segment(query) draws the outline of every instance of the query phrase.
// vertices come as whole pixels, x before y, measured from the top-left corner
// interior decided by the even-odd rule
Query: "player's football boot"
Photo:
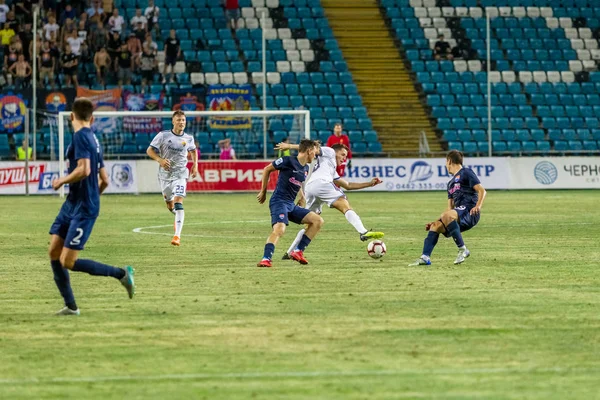
[[[272,261],[268,259],[262,259],[257,265],[257,267],[269,268],[272,267]]]
[[[412,266],[431,265],[431,261],[430,258],[424,255],[421,256],[421,257],[414,262],[408,265],[408,266]]]
[[[293,250],[289,255],[291,259],[298,262],[303,265],[307,265],[308,264],[308,260],[303,256],[303,251],[299,250]]]
[[[180,237],[176,236],[174,236],[171,242],[172,245],[175,246],[180,246]]]
[[[134,298],[135,290],[135,285],[134,278],[135,270],[130,266],[126,266],[124,269],[126,273],[124,277],[120,279],[121,284],[124,286],[128,293],[130,299]]]
[[[468,249],[464,248],[465,249],[459,249],[457,257],[453,264],[457,265],[463,263],[467,257],[468,258],[470,256],[470,252]]]
[[[65,306],[65,307],[58,311],[55,315],[60,316],[78,316],[80,315],[80,311],[79,309],[73,310]]]
[[[289,260],[291,259],[290,255],[286,252],[282,257],[282,260]]]
[[[374,232],[371,230],[372,231],[368,231],[365,233],[360,235],[360,240],[363,241],[371,240],[376,239],[380,239],[384,237],[384,233],[382,232]]]

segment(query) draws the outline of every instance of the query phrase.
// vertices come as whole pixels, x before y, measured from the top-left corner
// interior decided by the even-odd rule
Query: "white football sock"
[[[298,233],[295,239],[291,245],[287,252],[289,254],[296,249],[302,238],[305,233],[305,229],[301,229]]]
[[[353,210],[350,210],[345,213],[345,216],[349,223],[357,230],[359,234],[363,234],[367,232],[368,231],[363,225],[361,220],[357,213]]]
[[[175,232],[175,236],[180,237],[181,235],[182,228],[184,223],[184,210],[176,210],[175,215],[175,225],[176,227]]]

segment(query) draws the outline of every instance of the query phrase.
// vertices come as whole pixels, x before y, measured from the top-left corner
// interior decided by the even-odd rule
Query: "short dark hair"
[[[176,117],[177,116],[184,116],[185,118],[185,113],[181,110],[177,110],[173,113],[172,118],[172,119]]]
[[[334,144],[334,145],[330,147],[336,152],[344,149],[348,151],[349,151],[349,149],[345,144],[341,144],[339,143],[338,144]]]
[[[305,152],[317,146],[317,142],[313,141],[315,140],[306,139],[302,139],[300,142],[299,147],[299,152]]]
[[[452,150],[447,154],[446,159],[448,160],[453,164],[457,164],[462,165],[464,156],[463,153],[457,150]]]
[[[334,128],[338,126],[343,127],[342,123],[340,122],[338,122],[334,124]]]
[[[90,120],[93,114],[94,106],[91,100],[84,97],[80,97],[75,100],[72,107],[72,111],[76,119],[80,121],[86,121],[86,122]]]

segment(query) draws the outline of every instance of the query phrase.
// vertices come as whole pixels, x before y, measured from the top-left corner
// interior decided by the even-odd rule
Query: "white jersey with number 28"
[[[336,151],[329,147],[321,147],[321,155],[317,156],[316,162],[311,175],[309,179],[308,183],[314,181],[320,180],[321,181],[332,182],[335,180],[340,178],[336,171],[337,166],[336,157]]]

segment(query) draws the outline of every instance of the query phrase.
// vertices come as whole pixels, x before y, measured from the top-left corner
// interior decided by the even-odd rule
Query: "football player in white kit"
[[[179,110],[173,113],[172,120],[173,129],[159,132],[154,138],[146,151],[149,156],[160,164],[158,178],[167,208],[175,215],[175,234],[170,244],[179,247],[181,233],[184,221],[183,199],[186,195],[187,180],[190,173],[187,168],[188,154],[191,154],[192,161],[191,176],[195,177],[198,172],[198,160],[196,148],[193,136],[184,132],[186,125],[186,117],[183,111]]]
[[[343,213],[350,224],[356,229],[360,236],[360,240],[379,239],[385,235],[381,232],[373,232],[366,229],[357,213],[351,207],[345,194],[340,188],[348,190],[357,190],[378,185],[383,182],[378,178],[374,178],[370,181],[361,183],[350,183],[340,177],[335,169],[344,162],[348,154],[348,148],[342,144],[337,144],[331,147],[321,147],[312,172],[305,186],[306,207],[320,215],[324,204]],[[304,229],[302,229],[282,259],[289,259],[288,254],[293,251],[304,233]],[[276,146],[276,150],[297,149],[299,145],[293,145],[286,143],[281,143]]]

